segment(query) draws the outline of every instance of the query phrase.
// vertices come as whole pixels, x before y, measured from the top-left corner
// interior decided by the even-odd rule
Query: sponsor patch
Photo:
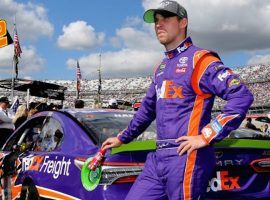
[[[166,64],[160,64],[159,69],[160,72],[164,70],[166,66]]]
[[[228,77],[228,76],[233,74],[232,70],[226,70],[226,71],[218,75],[218,79],[221,81],[225,81],[223,80]]]
[[[225,67],[223,66],[225,65],[217,65],[219,66],[215,66],[214,69],[217,71]]]
[[[188,60],[188,57],[182,57],[179,59],[179,63],[182,64],[186,64]]]
[[[222,125],[216,120],[218,119],[215,119],[210,122],[210,123],[213,129],[216,133],[217,135],[222,129]]]
[[[179,53],[183,52],[189,47],[193,44],[189,42],[185,42],[183,46],[178,47],[177,50]]]
[[[162,83],[162,84],[161,88],[158,88],[157,84],[156,87],[157,99],[163,98],[165,99],[169,99],[180,98],[180,99],[184,98],[183,91],[183,87],[182,85],[178,86],[175,85],[173,80],[164,80]]]
[[[206,139],[207,139],[211,136],[212,132],[211,128],[204,128],[202,131],[203,134]]]
[[[187,67],[188,65],[187,66],[188,57],[182,57],[179,59],[179,63],[177,63],[177,67]]]
[[[238,85],[242,82],[238,79],[233,79],[229,82],[228,86],[230,87],[234,85]]]
[[[175,73],[179,74],[180,73],[186,73],[186,69],[188,68],[184,67],[176,67]]]

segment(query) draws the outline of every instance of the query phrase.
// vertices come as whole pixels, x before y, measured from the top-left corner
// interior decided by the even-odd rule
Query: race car
[[[115,136],[128,125],[134,114],[132,111],[96,109],[69,109],[60,111],[45,111],[35,114],[17,129],[8,140],[1,151],[0,158],[2,194],[2,199],[9,197],[13,199],[98,199],[119,200],[124,199],[137,177],[143,169],[144,164],[147,154],[156,149],[155,139],[156,135],[155,122],[133,142],[106,152],[101,164],[99,173],[88,171],[88,164],[99,151],[103,141],[109,137]],[[256,137],[248,139],[230,138],[216,144],[217,167],[207,190],[207,199],[237,199],[270,198],[269,188],[270,182],[270,140],[260,140]]]

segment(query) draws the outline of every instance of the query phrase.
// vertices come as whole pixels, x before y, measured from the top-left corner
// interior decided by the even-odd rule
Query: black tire
[[[37,189],[33,183],[32,182],[30,183],[22,186],[22,187],[21,191],[20,200],[40,200],[40,199]]]

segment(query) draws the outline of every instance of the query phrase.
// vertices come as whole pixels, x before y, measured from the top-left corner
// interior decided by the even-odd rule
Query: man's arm
[[[231,131],[237,129],[245,118],[246,114],[254,99],[252,94],[246,86],[240,79],[238,75],[234,74],[231,69],[222,65],[216,65],[215,63],[208,67],[206,72],[203,76],[200,82],[202,90],[205,92],[213,94],[227,101],[220,115],[215,118],[211,120],[211,122],[202,129],[202,135],[203,139],[208,143],[206,144],[211,144],[219,141],[226,137]]]
[[[194,150],[216,142],[221,140],[227,136],[231,131],[239,127],[253,101],[253,96],[246,86],[243,83],[236,74],[233,73],[229,68],[224,66],[222,62],[216,61],[208,66],[198,81],[198,87],[204,94],[208,94],[218,96],[223,99],[227,101],[227,103],[222,111],[222,113],[215,118],[208,124],[202,128],[202,134],[197,136],[184,136],[177,139],[176,142],[183,141],[178,149],[178,153],[181,155],[186,152],[189,154]]]
[[[5,123],[12,123],[12,119],[7,116],[3,111],[0,111],[0,122]]]
[[[128,143],[141,134],[151,123],[156,117],[156,95],[155,84],[153,80],[149,88],[146,95],[142,102],[140,107],[136,113],[126,129],[119,133],[117,137],[109,138],[102,144],[102,149],[106,149],[119,146],[123,143]]]

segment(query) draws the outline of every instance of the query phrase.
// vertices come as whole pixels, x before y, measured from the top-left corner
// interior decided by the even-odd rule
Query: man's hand
[[[123,143],[116,137],[112,137],[110,138],[109,138],[105,141],[103,143],[101,149],[105,150],[113,147],[117,147],[121,145]]]
[[[187,155],[190,155],[192,151],[203,147],[207,146],[207,144],[204,139],[203,139],[201,135],[196,135],[198,136],[183,136],[176,139],[176,142],[182,142],[179,146],[177,150],[177,151],[180,156],[187,152]]]

